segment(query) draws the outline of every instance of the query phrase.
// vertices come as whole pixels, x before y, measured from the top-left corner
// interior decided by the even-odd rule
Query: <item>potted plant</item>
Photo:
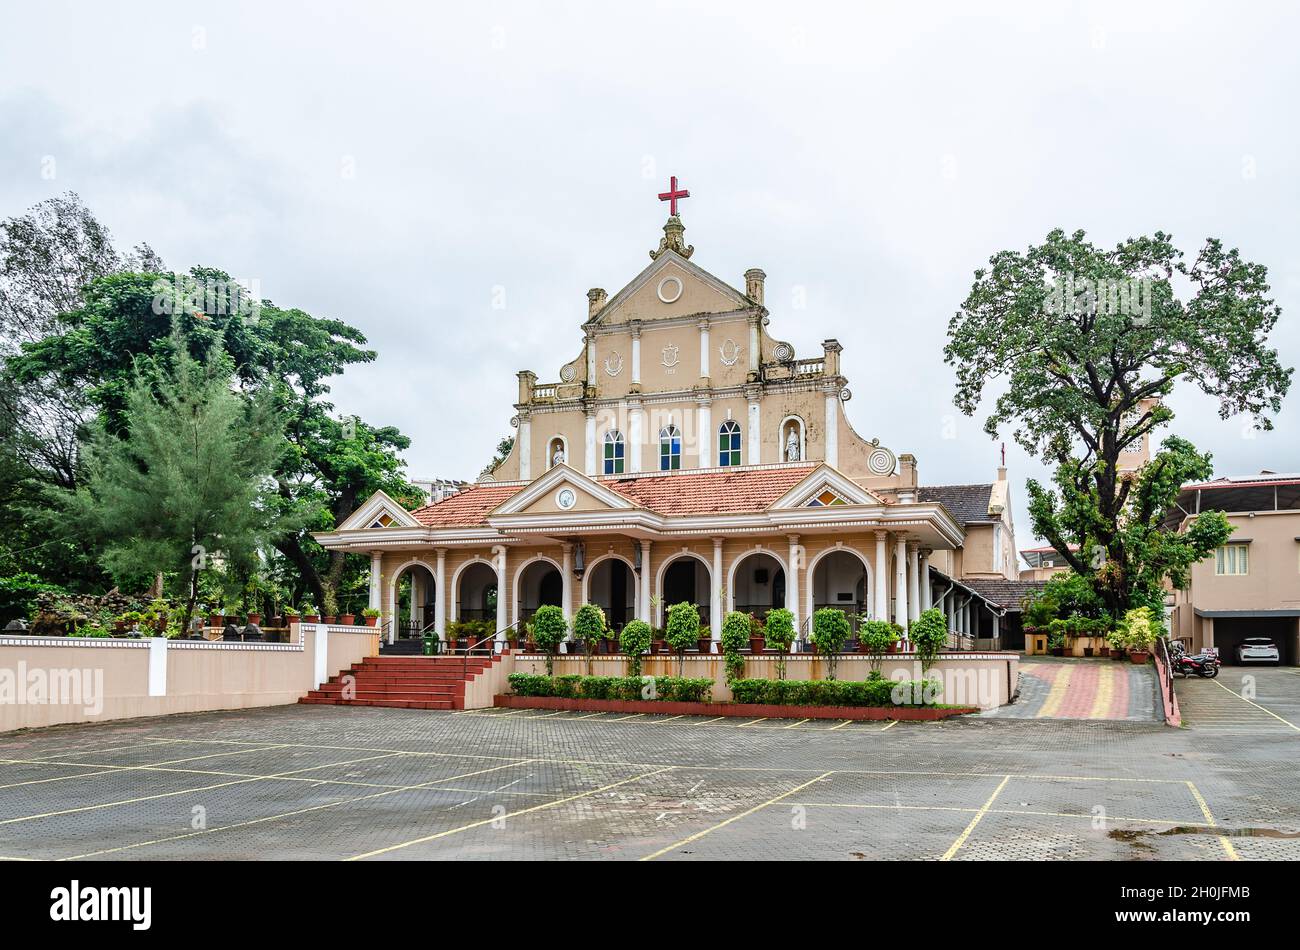
[[[894,634],[894,636],[888,647],[887,652],[891,654],[899,652],[900,645],[903,641],[905,632],[903,626],[895,622],[890,622],[889,624]]]
[[[220,628],[225,626],[225,614],[219,611],[210,611],[208,618],[208,626]]]
[[[539,647],[546,655],[547,675],[553,675],[553,659],[568,632],[568,625],[561,607],[550,605],[545,605],[538,608],[532,621],[533,633]]]
[[[687,601],[669,606],[667,624],[665,630],[665,638],[668,644],[678,655],[678,676],[684,676],[684,661],[685,651],[692,645],[698,642],[700,623],[699,613],[695,605]]]
[[[303,605],[301,609],[302,613],[302,620],[304,623],[315,624],[320,622],[320,617],[316,607],[312,604],[308,603]]]
[[[909,630],[909,639],[915,646],[916,653],[921,665],[922,678],[926,675],[942,650],[947,644],[948,633],[946,619],[942,611],[937,608],[929,608],[911,623]]]
[[[381,612],[375,608],[365,608],[362,613],[366,626],[377,628]]]
[[[300,613],[296,608],[288,607],[284,611],[284,615],[283,619],[284,625],[290,626],[300,621]]]
[[[592,676],[592,657],[598,643],[607,632],[605,614],[599,605],[585,602],[576,612],[573,622],[573,633],[575,640],[582,645],[586,660],[586,674]]]
[[[1065,654],[1068,625],[1068,621],[1062,618],[1058,618],[1051,621],[1048,626],[1049,633],[1048,640],[1049,650],[1053,656],[1061,657]]]
[[[1110,657],[1118,662],[1124,658],[1126,646],[1126,632],[1122,624],[1118,624],[1108,635],[1108,641],[1110,649]]]
[[[696,643],[697,651],[701,654],[711,654],[713,645],[711,630],[707,627],[701,626],[697,632],[697,639]]]
[[[350,626],[355,624],[355,614],[350,613],[346,613],[339,616],[338,623]]]
[[[843,610],[832,607],[825,607],[814,611],[811,638],[817,653],[827,657],[827,679],[836,680],[836,670],[837,658],[851,631],[848,619]]]
[[[765,627],[765,640],[767,647],[773,649],[780,655],[776,665],[778,679],[784,680],[786,671],[786,657],[796,637],[793,613],[785,608],[778,608],[769,612]]]
[[[261,625],[262,616],[260,612],[250,612],[247,616],[247,623],[257,625]]]
[[[1128,611],[1124,617],[1125,641],[1131,662],[1138,665],[1145,664],[1150,657],[1150,647],[1158,631],[1157,624],[1149,607],[1143,606]]]
[[[628,659],[627,676],[632,677],[637,677],[641,675],[641,657],[651,645],[653,632],[649,624],[640,620],[633,620],[624,626],[619,639],[621,649]]]
[[[765,642],[764,621],[759,620],[755,615],[750,614],[749,645],[750,652],[755,655],[761,655],[764,651]]]
[[[870,658],[870,666],[872,673],[878,673],[881,667],[884,655],[888,652],[893,652],[898,640],[898,635],[893,624],[883,620],[866,620],[859,628],[859,652],[867,653]]]
[[[525,622],[524,647],[525,652],[530,653],[534,653],[538,652],[538,648],[534,638],[534,626],[532,622]]]
[[[743,677],[745,662],[742,651],[748,641],[751,628],[751,620],[748,615],[733,610],[725,616],[722,626],[720,644],[725,660],[725,674],[728,685],[734,680]]]

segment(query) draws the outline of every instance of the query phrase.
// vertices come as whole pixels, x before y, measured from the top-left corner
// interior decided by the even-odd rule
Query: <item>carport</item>
[[[1196,616],[1201,619],[1207,634],[1205,641],[1217,647],[1224,665],[1237,664],[1235,648],[1243,640],[1249,637],[1269,637],[1278,645],[1283,665],[1296,665],[1300,654],[1300,610],[1280,609],[1281,610],[1233,611],[1229,610],[1213,611],[1196,610]]]

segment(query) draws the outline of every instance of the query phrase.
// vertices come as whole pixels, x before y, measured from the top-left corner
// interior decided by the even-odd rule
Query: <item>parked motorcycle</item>
[[[1211,648],[1194,655],[1188,654],[1180,647],[1170,651],[1170,657],[1174,672],[1179,673],[1185,678],[1195,675],[1211,679],[1217,677],[1221,664],[1217,649]]]

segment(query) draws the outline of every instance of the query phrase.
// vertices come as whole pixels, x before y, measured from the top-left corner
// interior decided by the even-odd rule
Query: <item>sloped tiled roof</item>
[[[425,506],[411,513],[423,525],[440,528],[469,527],[483,524],[487,514],[527,486],[516,484],[481,483],[473,485],[434,504]]]
[[[942,504],[960,524],[979,521],[984,522],[991,520],[988,510],[991,495],[994,485],[990,484],[932,486],[918,488],[918,500],[925,502],[936,502]]]
[[[1046,581],[1029,581],[993,578],[962,577],[958,582],[969,587],[990,601],[1012,611],[1020,611],[1022,600],[1028,592],[1041,590]]]
[[[721,470],[686,472],[665,476],[628,476],[620,478],[600,478],[601,483],[627,497],[635,503],[663,515],[670,516],[763,511],[810,474],[817,466],[801,466],[731,471]]]

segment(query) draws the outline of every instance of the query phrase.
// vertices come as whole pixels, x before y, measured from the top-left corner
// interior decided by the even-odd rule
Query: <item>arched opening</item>
[[[620,631],[624,625],[635,617],[635,577],[631,568],[619,557],[608,557],[598,562],[589,572],[587,595],[587,601],[601,606],[611,630]]]
[[[549,469],[555,465],[568,462],[568,454],[567,441],[561,436],[555,436],[549,440],[547,444],[546,467]]]
[[[752,614],[762,621],[771,609],[784,607],[786,602],[786,580],[784,568],[777,558],[765,552],[756,552],[743,556],[734,567],[731,585],[733,609],[743,613]]]
[[[540,606],[547,605],[562,606],[563,594],[563,583],[560,571],[549,561],[537,560],[528,564],[520,576],[518,584],[518,620],[522,623],[529,622]]]
[[[690,555],[680,555],[666,564],[661,577],[661,597],[662,601],[661,624],[666,622],[667,609],[676,603],[687,602],[692,603],[697,607],[702,625],[710,623],[710,593],[708,568],[702,560]]]
[[[457,599],[457,619],[462,622],[491,620],[495,622],[498,591],[496,571],[487,563],[477,562],[468,566],[461,572],[458,584]]]
[[[404,569],[397,579],[394,609],[394,619],[398,638],[416,638],[421,636],[426,627],[432,628],[436,614],[436,582],[433,574],[426,566],[416,564]]]
[[[853,629],[856,634],[859,619],[867,616],[869,612],[870,579],[865,562],[856,552],[845,550],[834,550],[819,559],[814,566],[810,591],[812,609],[833,608],[840,609],[848,615]]]
[[[803,420],[798,416],[787,416],[782,422],[779,432],[779,444],[780,460],[788,462],[807,460],[807,448],[805,431]]]

